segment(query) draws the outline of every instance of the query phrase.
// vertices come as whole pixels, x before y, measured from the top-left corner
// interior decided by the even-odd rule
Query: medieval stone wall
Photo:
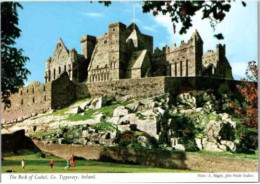
[[[13,94],[10,96],[11,104],[11,108],[5,108],[7,109],[2,108],[2,122],[9,121],[20,121],[29,117],[36,113],[42,112],[43,111],[47,111],[51,106],[51,85],[50,83],[46,84],[41,84],[37,82],[32,82],[26,87],[20,89],[18,93]]]
[[[69,79],[67,72],[65,72],[61,74],[61,75],[58,79],[53,81],[51,84],[51,98],[52,96],[51,104],[51,108],[55,109],[63,107],[73,102],[76,98],[76,90],[75,84],[71,81]]]
[[[91,96],[97,96],[104,95],[120,97],[120,96],[131,95],[135,97],[148,96],[150,96],[164,93],[164,87],[165,89],[164,82],[164,77],[155,77],[151,78],[133,79],[124,79],[116,81],[111,81],[94,83],[89,83],[87,84],[88,88],[88,90]]]
[[[33,140],[34,144],[40,149],[44,151],[65,159],[69,159],[72,154],[75,156],[87,159],[95,160],[120,162],[125,163],[139,164],[142,165],[160,167],[164,168],[181,169],[194,170],[204,172],[257,172],[258,168],[258,164],[257,160],[239,158],[231,157],[224,157],[216,156],[209,154],[202,154],[185,152],[173,152],[165,150],[152,150],[138,149],[118,147],[104,147],[98,146],[76,145],[54,144],[45,144],[38,140]]]

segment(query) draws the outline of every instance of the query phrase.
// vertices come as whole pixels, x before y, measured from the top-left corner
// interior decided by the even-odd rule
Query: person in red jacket
[[[51,159],[49,163],[49,164],[51,168],[52,169],[53,169],[54,163],[55,162]]]

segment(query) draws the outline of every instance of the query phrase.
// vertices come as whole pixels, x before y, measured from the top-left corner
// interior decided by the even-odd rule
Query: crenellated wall
[[[59,107],[63,107],[71,102],[76,99],[76,88],[75,83],[69,80],[67,72],[63,72],[58,78],[49,83],[45,84],[41,84],[38,82],[32,82],[27,86],[23,88],[19,89],[19,92],[11,95],[10,97],[11,103],[11,107],[4,109],[2,103],[2,111],[1,122],[3,123],[16,122],[21,121],[30,117],[37,115],[37,113],[45,112],[50,109],[55,109]]]
[[[23,119],[33,115],[33,114],[48,110],[51,106],[51,83],[45,84],[41,84],[38,82],[32,82],[26,87],[20,89],[19,92],[14,94],[10,96],[11,104],[11,108],[8,108],[4,109],[2,103],[2,112],[1,121],[3,122],[13,120],[19,121]]]

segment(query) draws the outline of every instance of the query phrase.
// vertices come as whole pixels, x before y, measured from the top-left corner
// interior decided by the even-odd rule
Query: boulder
[[[139,103],[139,105],[138,110],[141,111],[145,109],[150,109],[155,107],[155,101],[152,99],[143,99],[145,100],[141,100]]]
[[[199,149],[199,150],[203,150],[202,139],[198,138],[195,138],[195,142],[197,146]]]
[[[105,97],[101,97],[93,99],[90,106],[88,107],[91,109],[97,109],[101,108],[107,104],[107,97],[103,96]]]
[[[149,143],[147,137],[143,136],[139,136],[137,139],[137,142],[141,144],[142,147],[148,147],[149,145]]]
[[[127,110],[124,106],[120,106],[118,107],[114,110],[113,115],[115,117],[119,117],[124,116],[128,114],[128,108]]]
[[[67,113],[72,114],[78,114],[82,112],[83,112],[83,111],[80,106],[76,106],[78,107],[75,107],[68,111],[70,112]]]
[[[92,133],[90,137],[90,141],[92,142],[96,142],[99,141],[99,134],[97,133]]]
[[[88,109],[86,108],[91,105],[92,100],[86,100],[88,101],[84,102],[80,105],[81,109],[86,110],[84,109]]]
[[[218,143],[205,141],[203,145],[204,150],[208,151],[221,152],[225,151],[225,150],[218,148],[220,147],[216,144]]]
[[[136,102],[129,104],[124,107],[129,110],[131,112],[136,112],[138,108],[139,104],[139,102]]]
[[[226,148],[227,146],[229,150],[233,152],[237,151],[236,150],[236,144],[234,142],[225,140],[221,140],[220,142],[221,144],[226,146]]]
[[[180,104],[191,107],[191,108],[196,107],[196,98],[192,96],[188,93],[183,93],[179,95],[178,95],[176,99],[177,100],[177,104]]]
[[[119,99],[123,102],[129,101],[130,100],[134,98],[134,96],[132,95],[127,95],[122,97]]]
[[[90,138],[90,135],[88,131],[87,130],[83,130],[82,133],[82,137],[85,138]]]
[[[120,124],[119,119],[120,121],[120,117],[110,117],[112,118],[108,118],[107,121],[108,122],[110,122],[114,124]]]
[[[94,121],[97,122],[101,122],[102,119],[105,119],[105,115],[102,113],[100,113],[94,116]]]

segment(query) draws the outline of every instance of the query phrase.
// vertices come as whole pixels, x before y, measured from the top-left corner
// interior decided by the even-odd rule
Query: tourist
[[[73,169],[74,169],[75,165],[74,155],[72,154],[70,158],[70,164]]]
[[[49,164],[51,168],[52,169],[53,169],[54,161],[51,159],[49,163]]]
[[[21,162],[22,170],[25,170],[25,160],[23,158]]]
[[[66,172],[70,167],[70,163],[68,159],[65,167]]]

